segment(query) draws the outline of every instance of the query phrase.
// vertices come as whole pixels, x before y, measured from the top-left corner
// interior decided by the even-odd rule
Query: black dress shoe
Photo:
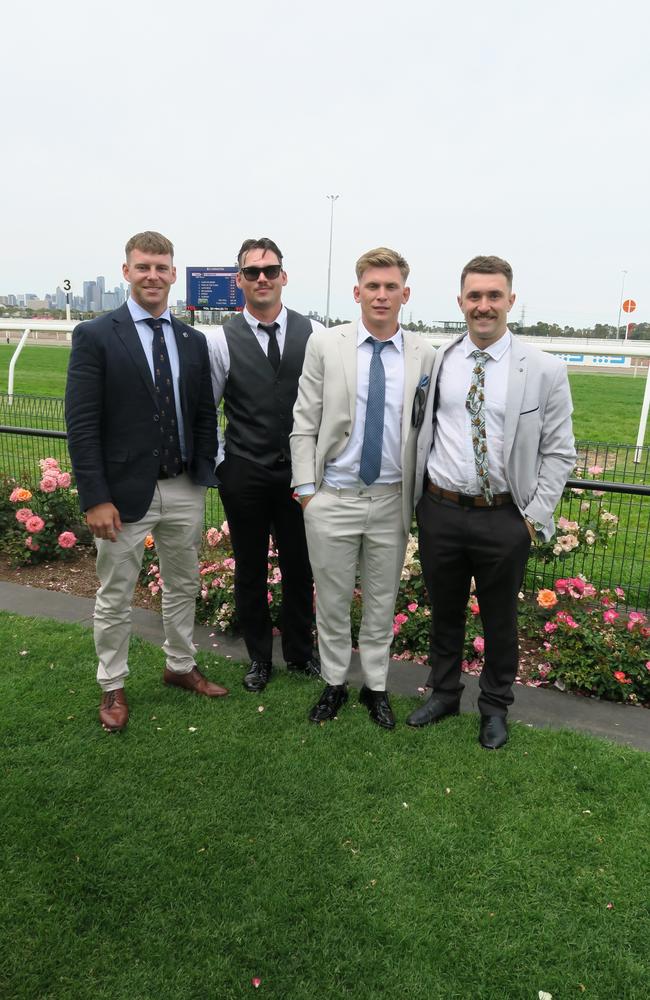
[[[253,692],[261,692],[266,686],[272,674],[272,663],[268,661],[259,661],[253,660],[250,664],[249,669],[243,679],[243,685],[246,690]]]
[[[496,750],[504,746],[508,740],[508,732],[505,717],[493,715],[481,715],[481,720],[479,738],[479,742],[484,748]]]
[[[308,717],[311,722],[318,723],[330,720],[336,717],[337,713],[341,706],[347,702],[348,698],[347,685],[327,685],[326,686],[319,700],[313,707],[310,712]]]
[[[428,700],[422,705],[411,713],[405,722],[409,726],[418,728],[430,724],[434,724],[439,722],[447,716],[457,716],[459,713],[460,701],[450,703],[441,701],[433,692]]]
[[[305,661],[287,661],[287,670],[291,673],[303,675],[312,678],[321,678],[320,668],[320,664],[317,658],[313,657]]]
[[[392,709],[390,705],[386,691],[373,691],[363,685],[359,693],[359,702],[365,705],[368,709],[369,716],[371,720],[381,727],[389,730],[394,729],[396,724]]]

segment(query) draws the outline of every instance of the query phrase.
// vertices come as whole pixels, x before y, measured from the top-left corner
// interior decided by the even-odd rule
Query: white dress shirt
[[[181,407],[179,382],[180,376],[180,365],[177,345],[171,321],[171,315],[168,307],[160,317],[156,317],[162,321],[163,334],[171,369],[178,430],[182,459],[186,462],[187,456],[185,444],[183,415]],[[127,305],[136,328],[152,377],[155,383],[153,355],[153,330],[145,320],[156,319],[131,297],[127,301]]]
[[[473,450],[470,414],[465,405],[475,361],[470,354],[478,349],[467,334],[461,341],[448,349],[444,355],[438,380],[439,400],[434,440],[427,464],[427,471],[430,482],[442,488],[474,496],[481,494]],[[488,455],[488,477],[493,494],[507,492],[503,447],[505,410],[512,339],[507,329],[505,334],[485,350],[489,357],[485,365],[485,420]]]
[[[387,346],[380,354],[385,373],[385,402],[381,470],[375,483],[384,484],[402,482],[401,457],[401,428],[404,390],[404,364],[402,331],[400,327],[395,335],[386,341]],[[373,345],[366,340],[372,336],[359,320],[357,339],[357,388],[355,413],[349,440],[343,451],[335,458],[325,465],[323,479],[326,484],[335,488],[359,487],[360,483],[359,472],[363,443],[368,393],[370,364],[373,353]],[[304,487],[296,492],[311,492]],[[312,492],[315,484],[309,484]]]

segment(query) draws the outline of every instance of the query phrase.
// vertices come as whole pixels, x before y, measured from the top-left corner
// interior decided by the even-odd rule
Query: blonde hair
[[[367,269],[374,267],[391,267],[395,266],[399,269],[404,282],[407,281],[410,271],[407,261],[398,252],[386,247],[378,247],[364,253],[356,262],[356,272],[357,280],[361,280],[362,276]]]

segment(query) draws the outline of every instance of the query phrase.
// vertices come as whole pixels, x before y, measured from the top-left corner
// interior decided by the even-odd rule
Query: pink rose
[[[408,621],[408,616],[402,613],[398,613],[394,618],[394,623],[400,626]]]
[[[37,515],[34,514],[25,521],[25,529],[29,532],[35,534],[43,530],[45,526],[44,520]]]
[[[621,599],[625,598],[625,593],[622,587],[616,587],[615,590],[616,595]]]
[[[29,518],[33,516],[33,512],[28,508],[21,508],[16,511],[15,517],[17,521],[23,524],[25,524]]]
[[[39,484],[39,489],[43,492],[47,493],[51,493],[55,491],[57,487],[57,477],[50,475],[44,475],[42,479]]]
[[[222,533],[215,528],[211,526],[206,533],[206,538],[207,542],[210,547],[216,547],[222,539]]]
[[[43,473],[45,474],[47,470],[54,470],[58,471],[59,469],[58,461],[52,457],[48,457],[39,461],[39,465]]]
[[[479,605],[477,601],[473,601],[470,605],[470,612],[475,616],[479,614]]]
[[[555,583],[554,588],[558,594],[564,594],[568,592],[569,586],[569,580],[565,579],[558,579]]]
[[[613,609],[607,609],[603,614],[603,620],[608,623],[612,623],[619,617],[619,613]]]
[[[473,642],[473,647],[476,652],[481,656],[484,652],[484,638],[480,636],[476,636]]]
[[[558,627],[557,623],[549,621],[545,623],[544,628],[545,633],[551,633],[555,631]]]
[[[38,543],[34,542],[31,536],[27,536],[26,541],[25,539],[25,544],[28,549],[32,551],[38,551],[40,547]]]
[[[230,535],[229,527],[227,521],[224,521],[222,524],[220,529],[223,535],[228,536]]]
[[[74,533],[70,531],[64,531],[59,535],[57,540],[60,547],[64,549],[70,549],[77,543],[77,539]]]
[[[646,669],[650,672],[650,660],[648,660],[645,665]]]
[[[67,472],[60,472],[57,477],[57,483],[58,487],[65,488],[70,487],[71,483],[71,475]]]
[[[407,608],[410,613],[414,613],[417,609],[419,605],[415,602],[411,602],[411,603],[407,605]]]
[[[587,469],[588,473],[593,476],[600,475],[604,471],[602,466],[597,465],[593,465]]]
[[[620,683],[625,684],[631,684],[632,682],[626,675],[623,671],[616,671],[612,674]]]

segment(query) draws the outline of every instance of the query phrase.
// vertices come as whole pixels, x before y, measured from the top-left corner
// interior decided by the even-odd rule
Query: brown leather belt
[[[495,494],[491,504],[481,495],[476,496],[472,495],[467,495],[443,489],[428,481],[427,486],[427,491],[437,498],[447,500],[457,504],[461,506],[473,508],[484,508],[491,509],[513,503],[512,497],[510,493]]]

